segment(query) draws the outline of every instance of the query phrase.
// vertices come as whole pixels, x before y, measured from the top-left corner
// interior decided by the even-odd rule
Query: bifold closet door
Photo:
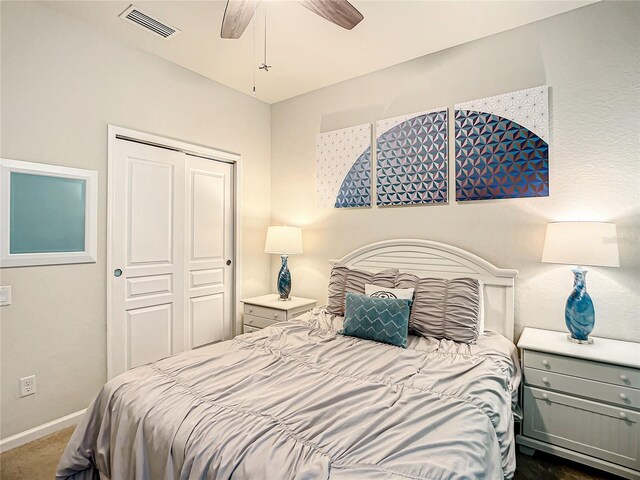
[[[112,230],[109,246],[113,271],[109,272],[111,285],[109,341],[109,374],[111,378],[127,370],[200,345],[231,338],[232,334],[233,278],[233,221],[232,168],[229,164],[190,156],[181,152],[124,140],[117,140],[113,157],[110,219]]]

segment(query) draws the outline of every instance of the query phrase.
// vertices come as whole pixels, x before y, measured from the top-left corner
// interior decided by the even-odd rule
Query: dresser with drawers
[[[243,329],[244,333],[250,333],[260,329],[265,328],[275,323],[290,320],[314,308],[317,302],[316,300],[299,297],[291,297],[291,300],[283,301],[279,300],[277,294],[270,294],[241,300],[244,304],[243,317]]]
[[[523,420],[517,441],[523,453],[532,454],[536,449],[548,452],[631,479],[640,479],[640,344],[599,338],[592,345],[569,343],[566,333],[529,328],[525,328],[518,343],[522,355],[523,381],[522,394]]]

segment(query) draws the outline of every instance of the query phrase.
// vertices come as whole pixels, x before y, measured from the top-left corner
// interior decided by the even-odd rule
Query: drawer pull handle
[[[253,324],[253,319],[248,319],[248,323],[251,324]]]
[[[544,400],[548,400],[548,396],[546,393],[542,395],[542,397]]]
[[[276,314],[278,313],[274,314],[274,318],[278,319],[276,318],[278,318],[278,314]]]
[[[545,365],[543,366],[547,367],[549,366],[549,362],[546,360],[542,360],[542,365]]]
[[[628,379],[626,375],[622,374],[619,377],[621,381],[625,382]]]
[[[626,400],[627,398],[627,397],[624,393],[620,393],[620,395],[619,395],[622,400]]]
[[[252,310],[254,309],[250,308],[248,309],[249,313],[252,313],[254,311]]]
[[[626,419],[627,417],[627,416],[624,412],[620,412],[619,415],[620,418],[622,419]]]
[[[543,383],[548,384],[550,383],[547,377],[543,377],[542,380]]]

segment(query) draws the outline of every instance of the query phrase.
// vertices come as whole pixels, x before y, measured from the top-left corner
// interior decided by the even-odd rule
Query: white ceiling
[[[351,31],[335,26],[293,1],[269,1],[258,6],[256,29],[256,55],[253,61],[253,21],[240,40],[220,39],[220,28],[226,1],[158,1],[134,0],[134,4],[142,10],[183,31],[167,41],[117,18],[132,2],[115,0],[102,2],[86,1],[57,1],[43,2],[46,6],[78,18],[128,44],[140,48],[242,92],[250,95],[255,71],[258,98],[270,104],[329,85],[444,49],[503,31],[590,4],[595,0],[526,1],[448,1],[350,0],[364,15],[364,20]],[[265,5],[267,9],[268,41],[268,62],[274,67],[267,73],[256,69],[262,61]]]

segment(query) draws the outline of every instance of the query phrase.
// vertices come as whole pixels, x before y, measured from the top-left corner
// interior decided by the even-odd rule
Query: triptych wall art
[[[455,137],[456,201],[462,201],[549,196],[549,127],[548,86],[542,86],[455,105]],[[376,159],[376,204],[380,206],[430,204],[446,204],[448,200],[448,108],[440,108],[376,121],[375,155]],[[372,164],[371,125],[366,124],[320,134],[317,138],[317,189],[319,206],[339,208],[372,206]]]

